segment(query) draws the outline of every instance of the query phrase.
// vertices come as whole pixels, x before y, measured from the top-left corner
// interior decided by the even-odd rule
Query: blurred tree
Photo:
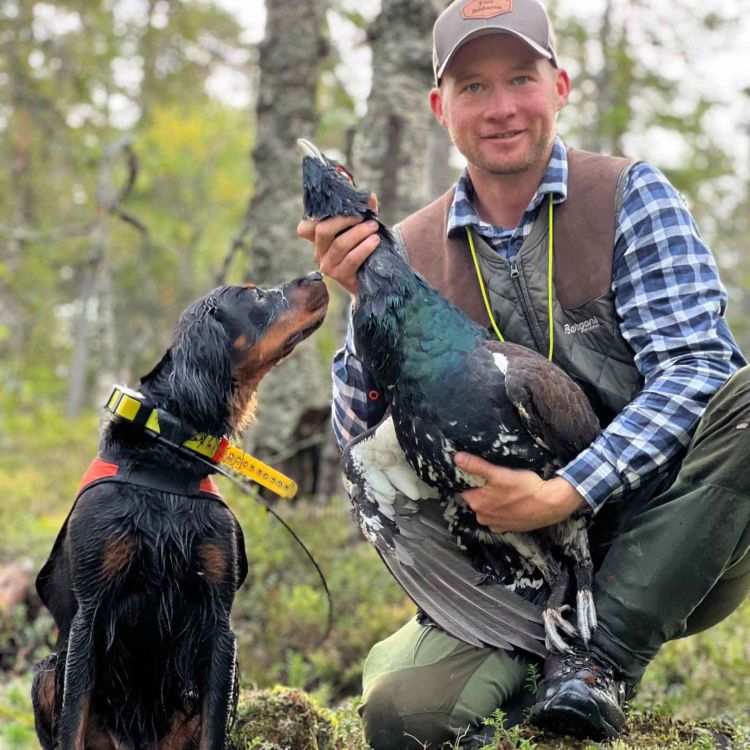
[[[245,249],[247,265],[242,275],[261,286],[273,286],[310,271],[314,266],[309,247],[296,237],[295,228],[301,216],[301,155],[296,143],[299,137],[313,138],[317,119],[316,94],[319,77],[328,53],[324,0],[301,0],[291,3],[268,3],[265,37],[260,47],[258,95],[256,107],[257,122],[253,161],[256,177],[253,194],[239,232],[224,263],[223,277],[239,248]],[[314,341],[305,341],[296,351],[293,365],[277,369],[264,379],[259,392],[258,419],[248,433],[248,440],[257,452],[266,457],[274,456],[278,462],[283,451],[286,468],[296,452],[294,446],[299,442],[302,417],[312,410],[322,412],[313,421],[324,421],[329,399],[327,367],[318,353]]]
[[[742,291],[750,277],[746,258],[738,260],[738,248],[743,245],[736,230],[746,224],[748,165],[736,159],[750,143],[749,132],[736,130],[736,139],[727,139],[727,127],[715,128],[741,96],[738,90],[733,102],[721,97],[715,81],[698,74],[706,60],[717,59],[723,50],[735,48],[739,54],[743,47],[739,33],[743,28],[738,6],[721,0],[654,2],[642,0],[603,0],[596,14],[569,0],[551,0],[547,5],[557,30],[561,63],[570,71],[573,87],[569,105],[560,116],[560,130],[568,144],[592,150],[646,159],[661,169],[684,195],[705,239],[710,244],[733,289],[729,316],[746,352],[750,350],[744,312],[735,302],[746,299]],[[713,76],[720,75],[718,66],[713,66]],[[736,68],[731,73],[738,80]]]
[[[663,168],[678,188],[692,200],[699,200],[702,186],[732,171],[732,162],[725,145],[711,133],[707,117],[721,103],[689,73],[708,50],[725,45],[737,20],[736,13],[714,0],[698,5],[692,0],[675,0],[669,3],[655,3],[642,0],[604,0],[599,13],[583,12],[568,0],[551,0],[548,5],[558,35],[560,63],[570,71],[573,87],[568,108],[560,116],[560,130],[571,145],[603,153],[624,154],[650,159]],[[700,50],[694,45],[685,45],[685,38],[701,38]],[[666,139],[670,142],[668,154],[663,147]]]
[[[743,165],[740,160],[736,165],[737,172],[742,176],[739,184],[731,191],[735,202],[727,207],[727,200],[721,206],[722,210],[718,213],[715,233],[715,246],[719,249],[718,258],[724,282],[727,286],[730,300],[728,316],[732,330],[746,356],[750,357],[750,265],[748,261],[747,245],[750,234],[750,123],[750,87],[746,87],[739,98],[740,106],[738,110],[744,114],[744,126],[741,130],[742,138],[736,140],[734,144],[737,154],[744,153],[747,162]]]
[[[225,211],[205,204],[216,197],[204,189],[199,210],[179,215],[184,193],[180,182],[161,179],[168,191],[146,195],[162,173],[162,165],[152,163],[120,209],[144,216],[144,225],[159,227],[151,244],[146,247],[133,228],[107,207],[128,177],[128,163],[109,154],[124,134],[133,134],[134,152],[140,150],[139,138],[157,128],[161,111],[179,107],[201,123],[191,134],[198,139],[217,122],[229,123],[224,106],[218,116],[206,90],[217,72],[245,66],[250,56],[235,18],[212,2],[140,0],[34,2],[7,0],[0,5],[0,160],[6,168],[0,171],[0,373],[5,393],[19,402],[61,397],[67,388],[69,412],[78,411],[85,392],[88,404],[98,402],[96,379],[111,378],[114,361],[140,366],[156,355],[178,309],[210,283],[206,260],[218,246],[203,232],[219,228]],[[230,170],[215,175],[216,157],[192,161],[190,185],[206,187],[231,175],[237,162],[235,154],[221,164]],[[209,150],[248,148],[249,132],[238,130],[234,121],[226,134],[213,133]],[[232,191],[232,201],[248,189],[245,172]],[[174,282],[166,297],[148,296],[154,287]],[[139,340],[130,338],[142,316],[147,318]],[[180,234],[195,246],[192,254],[173,238]],[[225,183],[223,201],[226,206],[229,192]],[[132,375],[123,364],[119,375]],[[156,317],[166,322],[154,327]]]
[[[287,36],[296,34],[288,67],[271,18],[264,52],[274,86],[259,92],[257,123],[271,138],[257,140],[257,167],[268,180],[255,192],[253,233],[237,233],[255,175],[245,159],[253,144],[256,120],[247,118],[247,91],[256,60],[236,19],[215,0],[4,0],[0,5],[0,297],[0,380],[5,398],[23,404],[69,401],[69,411],[98,403],[97,380],[103,389],[113,378],[132,382],[158,355],[182,306],[213,284],[233,234],[253,249],[220,270],[219,277],[273,283],[313,267],[308,247],[293,238],[299,211],[299,157],[292,146],[297,136],[314,134],[320,145],[352,162],[358,181],[378,192],[384,219],[394,222],[441,191],[452,178],[444,132],[433,124],[426,99],[430,85],[430,26],[447,0],[382,0],[382,14],[370,25],[376,4],[364,7],[348,0],[269,4],[269,11],[290,20]],[[748,262],[743,252],[748,166],[738,155],[747,149],[748,133],[726,138],[726,123],[738,110],[721,109],[719,87],[697,75],[697,63],[737,46],[738,4],[713,0],[646,3],[642,0],[603,0],[591,8],[568,0],[548,0],[559,34],[562,59],[575,80],[571,106],[561,116],[561,130],[571,144],[646,157],[665,170],[687,197],[701,229],[717,253],[734,299],[747,284]],[[325,47],[326,23],[337,16],[360,28],[358,49],[371,46],[375,73],[367,113],[360,125],[362,74]],[[131,138],[139,176],[121,207],[148,228],[149,241],[101,200],[103,173],[114,193],[129,181],[129,160],[107,155],[123,135]],[[291,402],[308,401],[317,407],[328,387],[327,364],[301,364],[311,379],[294,388]],[[339,313],[347,301],[336,298],[330,328],[316,336],[314,346],[328,356],[341,336]],[[215,97],[232,89],[243,92],[230,106]],[[734,300],[729,312],[742,326],[746,311]],[[352,49],[336,25],[338,48],[350,54]],[[291,443],[271,437],[278,451]]]
[[[450,143],[442,128],[436,127],[428,103],[428,93],[433,84],[431,44],[431,30],[437,15],[448,4],[443,0],[383,0],[380,14],[368,29],[368,38],[372,47],[373,84],[363,125],[359,130],[354,149],[355,173],[358,183],[372,189],[378,196],[380,214],[387,223],[394,223],[426,204],[449,187],[452,175],[444,168],[449,162]]]

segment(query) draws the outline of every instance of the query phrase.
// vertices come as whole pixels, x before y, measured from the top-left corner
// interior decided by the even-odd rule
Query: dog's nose
[[[315,282],[319,282],[323,280],[322,274],[317,271],[309,274],[304,277],[304,280],[309,281]]]

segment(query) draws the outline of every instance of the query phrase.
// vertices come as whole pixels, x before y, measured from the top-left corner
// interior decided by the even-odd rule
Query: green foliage
[[[139,5],[125,2],[91,3],[82,0],[36,3],[7,0],[0,9],[0,164],[0,306],[0,376],[6,392],[22,399],[28,392],[50,403],[59,402],[67,390],[75,333],[80,330],[84,296],[91,295],[88,313],[90,329],[85,378],[93,383],[99,370],[116,362],[120,373],[136,372],[160,347],[169,330],[154,329],[153,319],[172,320],[187,301],[214,286],[218,262],[223,256],[249,196],[251,172],[248,163],[253,133],[240,110],[213,101],[206,90],[217,70],[241,69],[248,56],[236,19],[213,2],[151,3],[149,13],[137,12]],[[120,199],[129,174],[122,156],[107,167],[105,155],[128,132],[138,167],[134,193]],[[121,201],[119,206],[147,230],[147,238],[107,209],[111,203]]]
[[[506,717],[504,713],[501,709],[496,709],[491,716],[484,721],[484,725],[494,729],[494,737],[492,745],[487,745],[482,750],[493,750],[498,747],[509,750],[536,750],[537,746],[535,742],[531,739],[523,736],[521,726],[517,725],[506,729]]]
[[[54,622],[50,614],[45,610],[39,611],[40,602],[34,596],[34,604],[30,607],[25,604],[15,607],[11,613],[0,613],[0,674],[24,675],[31,665],[48,655],[54,646]]]
[[[38,747],[38,741],[35,734],[30,695],[30,679],[16,679],[4,680],[0,687],[0,746],[6,750],[29,750]]]
[[[334,740],[337,730],[337,721],[329,710],[321,707],[311,698],[298,690],[277,687],[269,691],[253,691],[242,695],[238,707],[237,721],[233,730],[233,739],[238,747],[254,750],[289,747],[298,750],[335,750]]]
[[[44,558],[72,503],[80,478],[96,453],[98,442],[98,417],[92,412],[76,420],[64,418],[59,411],[47,406],[35,406],[34,398],[20,399],[11,407],[9,398],[0,396],[0,412],[5,429],[0,438],[0,492],[5,500],[0,505],[0,563],[28,556],[40,561]]]
[[[667,644],[647,670],[645,678],[634,700],[634,705],[644,711],[653,711],[655,706],[660,706],[663,713],[689,719],[725,716],[732,718],[739,715],[747,723],[750,718],[750,622],[750,602],[746,601],[736,613],[715,627],[699,635]]]
[[[243,684],[269,688],[280,682],[313,692],[319,705],[328,705],[360,691],[361,666],[371,645],[397,629],[414,611],[369,545],[360,540],[343,499],[334,497],[328,505],[279,501],[274,506],[301,535],[325,571],[334,598],[335,624],[328,641],[319,642],[325,628],[326,600],[309,561],[277,522],[250,498],[219,477],[218,482],[243,525],[251,568],[248,582],[239,590],[232,616],[238,639]],[[78,481],[97,448],[97,416],[91,413],[78,420],[66,420],[50,409],[26,407],[6,411],[8,429],[0,439],[0,488],[5,498],[0,510],[0,546],[3,561],[30,554],[40,566],[71,504]],[[698,636],[667,644],[649,669],[634,703],[637,710],[650,713],[648,722],[669,722],[669,715],[691,720],[724,717],[734,720],[736,733],[749,722],[747,697],[750,693],[750,604],[746,603],[724,623]],[[44,654],[53,633],[48,616],[25,623],[23,610],[18,610],[13,624],[0,637],[0,653],[24,652],[24,657],[7,666],[16,676],[0,690],[2,738],[14,748],[33,748],[28,700],[30,662]],[[338,748],[363,749],[354,702],[334,711]],[[533,740],[541,748],[574,746],[545,744],[534,735],[508,728],[515,740]],[[705,738],[689,738],[674,748],[696,750]],[[619,750],[649,747],[630,738]],[[17,457],[33,455],[38,460],[20,462]],[[539,675],[528,675],[529,682],[537,682]],[[638,725],[646,732],[645,719]]]
[[[324,571],[333,597],[335,618],[333,630],[326,641],[320,642],[326,627],[327,603],[322,587],[308,559],[283,528],[249,498],[237,496],[227,491],[227,499],[238,514],[245,532],[250,569],[249,580],[238,593],[232,617],[239,637],[243,682],[266,686],[281,682],[319,691],[323,698],[354,694],[359,690],[362,662],[371,645],[394,630],[410,616],[413,610],[370,546],[361,542],[342,498],[334,498],[325,506],[302,503],[289,508],[277,503],[275,508],[302,537]]]
[[[536,663],[530,663],[527,668],[527,674],[524,686],[526,690],[535,695],[538,691],[539,682],[542,680],[542,674],[540,668]]]

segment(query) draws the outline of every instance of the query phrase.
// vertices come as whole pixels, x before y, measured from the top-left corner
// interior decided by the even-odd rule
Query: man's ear
[[[447,128],[447,125],[443,113],[443,106],[441,93],[440,89],[436,87],[431,90],[429,95],[430,103],[430,107],[436,119],[442,127]]]
[[[559,112],[566,106],[571,89],[571,84],[569,75],[566,70],[560,69],[556,71],[556,83],[555,81],[557,100],[557,104],[556,111]]]

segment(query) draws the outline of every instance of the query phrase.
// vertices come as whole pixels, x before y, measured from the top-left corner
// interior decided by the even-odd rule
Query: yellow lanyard
[[[553,299],[552,291],[553,285],[553,236],[554,232],[553,217],[553,203],[551,194],[548,200],[548,307],[549,342],[548,358],[551,362],[553,356],[554,342]],[[498,327],[493,314],[478,261],[471,227],[467,227],[467,234],[473,260],[483,300],[494,331],[501,342],[505,341]]]

